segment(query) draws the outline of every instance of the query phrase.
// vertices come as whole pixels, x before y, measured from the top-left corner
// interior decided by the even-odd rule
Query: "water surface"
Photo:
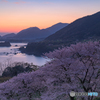
[[[22,46],[26,46],[28,44],[26,43],[11,43],[11,47],[0,47],[0,63],[4,63],[3,64],[7,62],[9,63],[14,62],[23,62],[27,63],[25,62],[29,63],[33,63],[35,65],[40,65],[38,66],[44,65],[48,60],[49,62],[49,60],[42,57],[38,57],[33,55],[22,54],[19,50],[18,52],[18,48]]]

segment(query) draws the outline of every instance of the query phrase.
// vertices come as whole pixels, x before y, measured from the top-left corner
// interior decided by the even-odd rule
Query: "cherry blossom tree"
[[[100,81],[100,43],[98,42],[90,42],[92,41],[89,42],[73,44],[69,47],[63,47],[61,50],[59,47],[59,49],[52,52],[46,53],[45,56],[52,60],[50,61],[36,71],[35,72],[25,73],[19,74],[18,76],[14,77],[8,81],[5,82],[0,84],[0,96],[1,100],[26,100],[33,100],[31,99],[37,100],[35,99],[44,100],[73,100],[76,98],[76,100],[92,100],[95,98],[93,97],[87,97],[81,96],[83,97],[78,97],[73,98],[69,96],[70,91],[81,92],[99,92],[100,90],[100,85],[99,87]]]
[[[71,90],[83,92],[95,92],[95,91],[99,92],[100,90],[100,84],[99,86],[100,82],[100,43],[98,42],[90,42],[92,41],[85,43],[77,43],[76,45],[72,45],[69,47],[65,47],[61,49],[53,51],[53,52],[47,53],[44,55],[51,59],[53,60],[49,63],[49,65],[50,67],[50,63],[52,66],[59,66],[63,68],[65,70],[67,78],[69,81],[69,88],[70,92]],[[92,97],[88,97],[88,100],[93,100],[93,95]],[[48,64],[46,65],[47,67],[48,65]]]

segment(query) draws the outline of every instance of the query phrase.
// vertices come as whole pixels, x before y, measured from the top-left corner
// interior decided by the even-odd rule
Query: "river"
[[[26,46],[28,44],[26,43],[11,43],[11,47],[0,47],[0,65],[1,63],[4,64],[7,62],[9,63],[18,62],[23,62],[27,63],[25,62],[29,63],[33,63],[35,65],[41,66],[44,65],[48,60],[49,62],[49,60],[42,57],[37,57],[33,55],[28,55],[24,53],[24,54],[19,51],[18,52],[18,48],[22,46]]]

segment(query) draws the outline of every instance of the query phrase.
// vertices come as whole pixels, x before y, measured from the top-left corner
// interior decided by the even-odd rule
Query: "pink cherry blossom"
[[[94,42],[89,41],[89,42],[73,44],[69,47],[63,47],[61,50],[60,48],[51,52],[45,54],[44,56],[49,57],[47,58],[52,59],[48,62],[42,67],[37,70],[38,71],[27,73],[23,73],[16,76],[11,79],[10,80],[0,84],[0,96],[1,100],[3,100],[3,96],[5,98],[9,98],[6,100],[25,100],[23,99],[32,100],[30,99],[39,100],[72,100],[69,94],[71,92],[69,91],[82,92],[100,92],[100,48],[100,44],[98,41]],[[84,100],[92,100],[96,97],[76,97],[77,100],[84,98]]]

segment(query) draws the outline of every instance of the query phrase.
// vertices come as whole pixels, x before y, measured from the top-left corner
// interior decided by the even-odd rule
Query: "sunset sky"
[[[23,29],[31,27],[35,27],[36,26],[40,28],[41,29],[49,27],[59,22],[66,23],[70,23],[79,18],[88,15],[90,15],[99,11],[100,9],[100,0],[0,0],[0,33],[9,33],[13,32],[16,33],[22,30]]]

